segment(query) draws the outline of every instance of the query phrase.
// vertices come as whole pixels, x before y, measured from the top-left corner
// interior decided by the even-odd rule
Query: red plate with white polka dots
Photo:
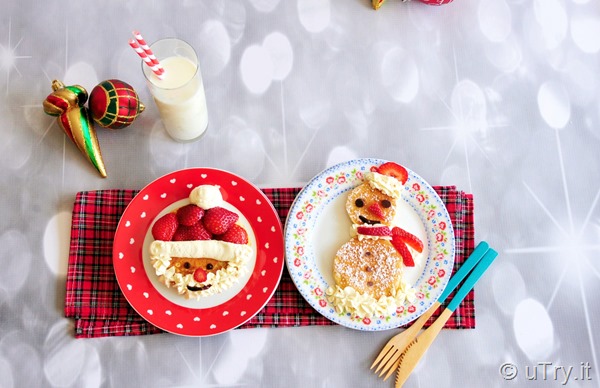
[[[259,312],[271,298],[280,281],[284,264],[284,245],[280,220],[271,202],[260,190],[242,178],[229,172],[207,168],[192,168],[171,173],[154,181],[140,191],[127,207],[118,225],[114,240],[113,263],[118,283],[125,297],[134,309],[148,322],[168,332],[189,336],[208,336],[223,333],[243,324]],[[153,239],[150,231],[154,221],[166,213],[190,203],[188,197],[193,188],[201,185],[215,185],[220,187],[226,207],[240,214],[239,222],[249,233],[249,243],[254,253],[248,265],[248,271],[230,288],[221,293],[196,300],[188,299],[159,282],[150,261],[149,247]]]

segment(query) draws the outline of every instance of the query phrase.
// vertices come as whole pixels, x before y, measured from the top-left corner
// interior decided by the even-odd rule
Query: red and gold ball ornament
[[[417,0],[425,4],[438,6],[440,5],[447,4],[453,1],[454,0]],[[379,9],[383,4],[387,0],[372,0],[372,5],[375,10]],[[402,0],[404,2],[409,0]]]
[[[65,86],[61,81],[55,79],[52,83],[52,92],[43,103],[44,110],[47,114],[57,117],[58,124],[86,158],[95,167],[102,177],[106,177],[107,173],[94,126],[94,121],[103,127],[111,129],[117,129],[129,126],[145,108],[140,101],[136,92],[129,84],[119,80],[111,79],[102,82],[95,87],[90,94],[80,85]],[[88,102],[89,108],[84,105]]]
[[[138,95],[131,85],[123,81],[115,79],[110,79],[102,82],[95,87],[90,94],[89,99],[89,107],[92,117],[100,126],[111,129],[118,129],[128,127],[146,107],[139,100]]]
[[[437,6],[450,3],[453,0],[418,0],[425,4]]]

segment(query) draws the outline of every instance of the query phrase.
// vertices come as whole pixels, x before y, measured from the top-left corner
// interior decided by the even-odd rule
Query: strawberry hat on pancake
[[[408,178],[408,171],[402,166],[393,162],[387,162],[377,167],[372,167],[371,172],[366,174],[365,178],[371,187],[379,190],[392,197],[397,198],[401,198],[401,191]]]

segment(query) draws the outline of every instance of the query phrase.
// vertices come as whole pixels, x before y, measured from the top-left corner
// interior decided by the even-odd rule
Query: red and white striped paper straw
[[[152,59],[151,59],[135,39],[130,39],[129,44],[140,57],[143,60],[145,64],[149,66],[154,73],[159,79],[163,79],[164,69],[153,63]]]
[[[150,59],[154,65],[158,66],[159,69],[163,72],[164,72],[164,70],[161,65],[157,58],[154,55],[152,51],[139,31],[135,30],[133,32],[134,37],[146,54]]]

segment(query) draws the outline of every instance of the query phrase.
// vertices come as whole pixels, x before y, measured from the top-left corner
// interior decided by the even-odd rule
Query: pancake
[[[402,258],[388,240],[378,239],[365,239],[361,241],[358,237],[354,237],[337,251],[334,261],[333,273],[336,284],[343,289],[349,286],[361,294],[368,294],[377,299],[383,296],[389,296],[394,294],[402,275]]]
[[[388,225],[392,223],[396,213],[396,198],[386,194],[381,191],[374,188],[367,184],[361,184],[352,190],[349,194],[346,203],[346,211],[353,224],[370,224],[379,223]],[[373,207],[381,211],[374,211]]]

